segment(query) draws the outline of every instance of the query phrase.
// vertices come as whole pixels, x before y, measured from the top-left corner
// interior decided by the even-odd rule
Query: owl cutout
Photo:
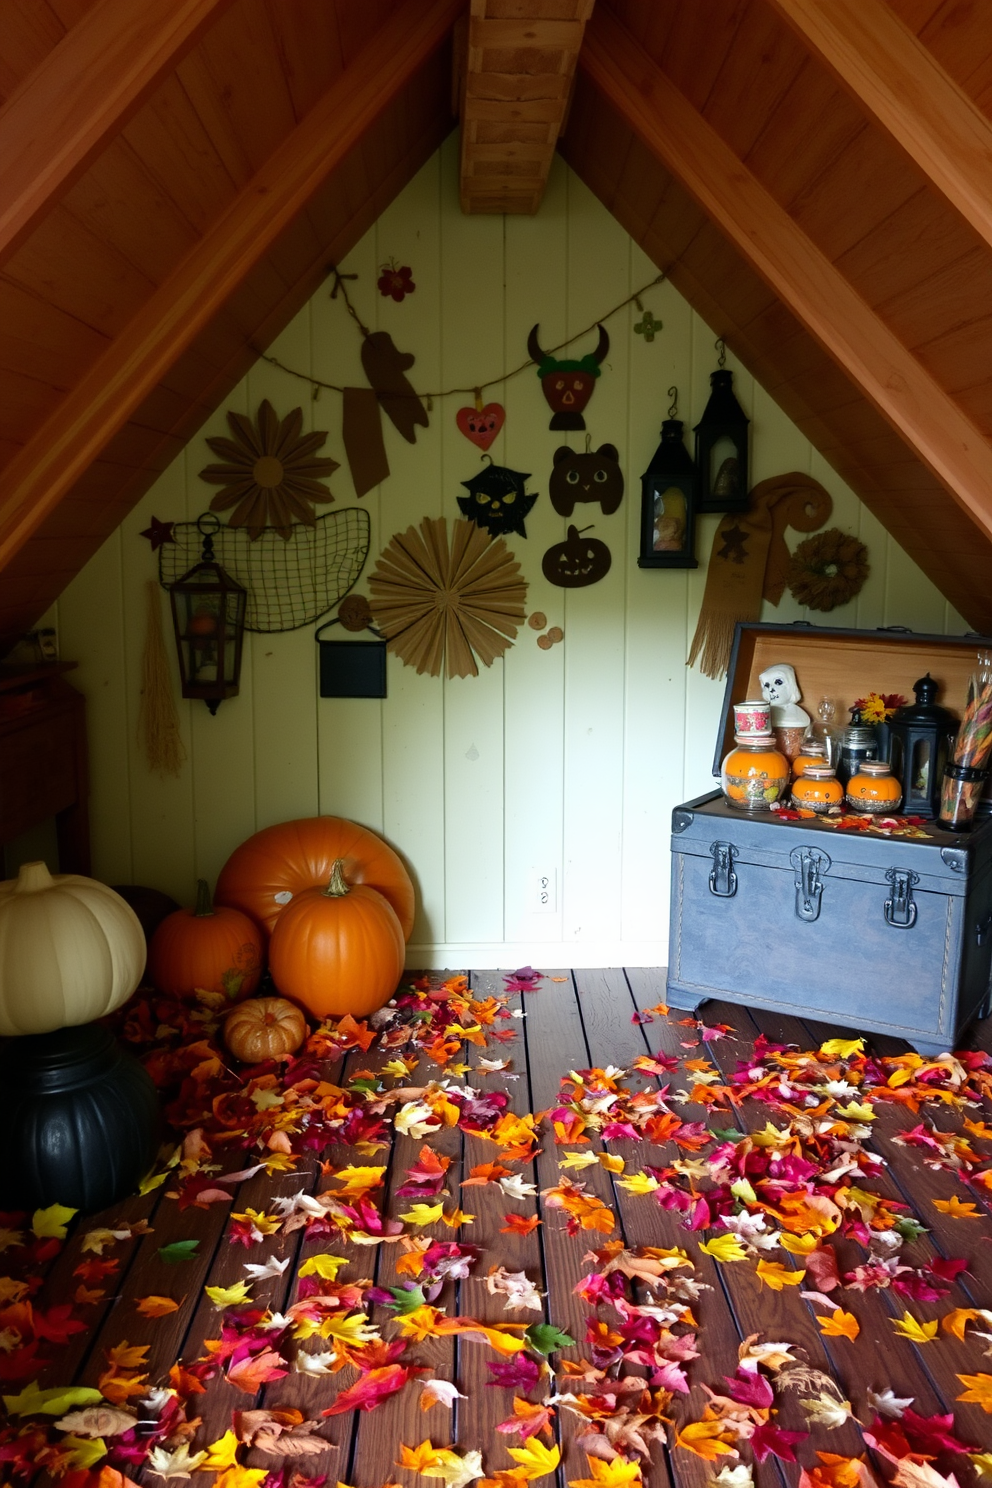
[[[577,452],[566,446],[559,447],[554,454],[554,467],[549,480],[549,496],[556,512],[565,517],[571,516],[578,502],[599,502],[604,516],[614,513],[620,505],[624,490],[624,480],[618,461],[618,450],[613,444],[604,443],[595,451]]]
[[[537,493],[527,494],[524,488],[529,475],[490,462],[475,477],[461,483],[469,492],[469,496],[457,498],[459,508],[463,515],[494,537],[502,536],[514,532],[526,538],[524,519],[537,501]]]

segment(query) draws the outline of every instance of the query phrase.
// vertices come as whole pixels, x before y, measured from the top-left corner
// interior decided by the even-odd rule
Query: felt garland
[[[867,547],[855,537],[835,527],[819,533],[799,544],[792,556],[788,572],[787,585],[794,599],[804,607],[820,611],[829,611],[848,602],[859,593],[870,573]]]

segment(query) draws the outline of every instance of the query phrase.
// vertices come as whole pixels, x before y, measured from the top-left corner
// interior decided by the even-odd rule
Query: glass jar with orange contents
[[[821,814],[839,812],[844,798],[844,792],[831,767],[824,762],[808,765],[801,776],[794,780],[792,786],[792,801],[794,806]]]
[[[900,783],[892,774],[890,765],[884,761],[866,760],[861,763],[859,770],[848,781],[846,792],[846,802],[852,810],[865,814],[893,815],[898,811],[902,798]]]
[[[735,735],[736,747],[724,759],[721,772],[721,788],[728,803],[737,808],[749,811],[767,810],[787,793],[790,776],[790,767],[787,758],[775,748],[774,736],[770,734]]]
[[[807,739],[803,743],[799,753],[792,761],[792,771],[794,780],[803,774],[808,766],[812,765],[817,766],[828,764],[826,746],[822,741],[815,739]]]

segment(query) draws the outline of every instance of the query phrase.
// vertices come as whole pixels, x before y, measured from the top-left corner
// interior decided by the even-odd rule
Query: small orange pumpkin
[[[164,993],[181,998],[191,997],[197,988],[225,995],[231,1003],[249,997],[257,987],[263,968],[263,936],[250,917],[235,908],[212,905],[208,885],[202,878],[197,884],[196,904],[191,908],[179,909],[164,919],[152,935],[148,955],[148,975],[154,986]]]
[[[300,1047],[307,1035],[307,1026],[302,1012],[283,997],[249,999],[227,1013],[224,1025],[224,1039],[229,1051],[246,1064],[257,1064],[269,1059],[288,1057]]]
[[[328,887],[304,890],[288,904],[276,922],[269,943],[269,965],[274,982],[282,992],[300,1002],[317,1016],[367,1016],[381,1007],[395,992],[403,969],[405,944],[403,931],[394,909],[381,894],[366,884],[349,885],[344,878],[344,861],[338,858],[333,865]]]

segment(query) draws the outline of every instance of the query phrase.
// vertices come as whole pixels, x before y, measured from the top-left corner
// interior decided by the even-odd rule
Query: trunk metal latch
[[[795,885],[796,889],[795,910],[796,917],[805,922],[814,922],[819,918],[823,888],[821,876],[829,871],[832,861],[826,853],[812,847],[799,847],[790,852],[790,860],[795,870]]]
[[[891,896],[884,901],[883,913],[886,923],[894,928],[912,928],[917,921],[918,908],[913,896],[913,887],[920,882],[919,875],[911,870],[891,868],[886,871],[885,878],[892,886]]]
[[[738,855],[738,851],[731,843],[716,842],[711,845],[710,851],[714,865],[709,875],[709,887],[713,896],[731,898],[737,893],[738,881],[733,865]]]

